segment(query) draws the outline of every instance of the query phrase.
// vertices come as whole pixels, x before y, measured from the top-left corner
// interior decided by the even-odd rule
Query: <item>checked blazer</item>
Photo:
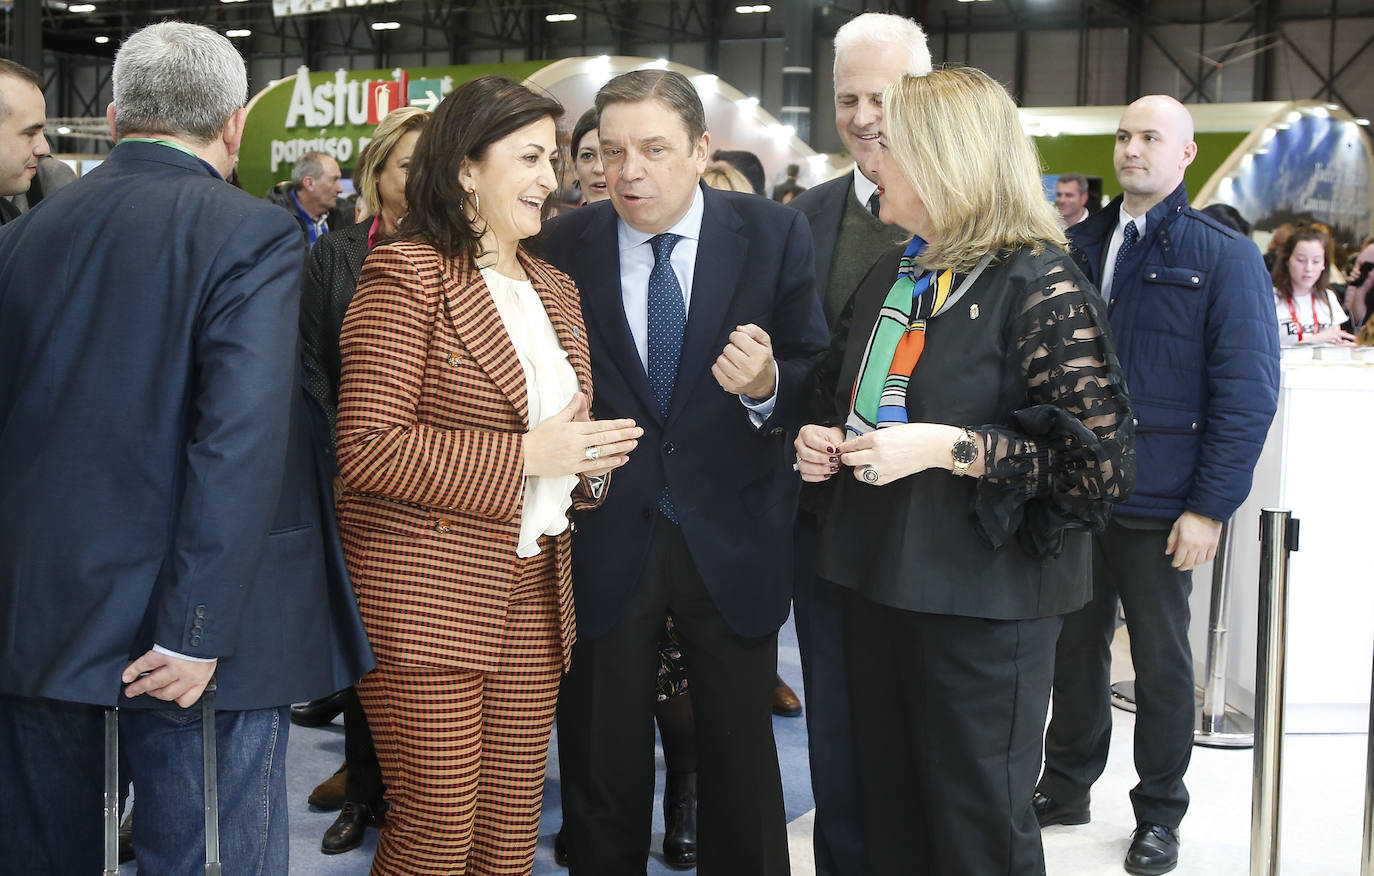
[[[529,428],[524,373],[497,309],[476,265],[466,257],[446,259],[425,243],[399,242],[376,246],[364,263],[360,284],[345,319],[340,340],[342,367],[337,435],[338,460],[344,487],[337,501],[341,531],[363,619],[379,661],[491,671],[499,665],[514,570],[524,487],[523,435]],[[590,361],[577,288],[566,275],[521,250],[519,258],[542,302],[584,393],[591,396]],[[575,637],[569,530],[555,537],[556,582],[564,666]],[[575,491],[574,508],[594,507],[584,479]]]

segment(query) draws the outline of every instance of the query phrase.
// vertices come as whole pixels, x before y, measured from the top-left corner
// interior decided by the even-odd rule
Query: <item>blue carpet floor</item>
[[[305,801],[315,785],[332,774],[343,760],[344,737],[341,722],[322,729],[291,728],[288,747],[287,772],[291,838],[291,876],[366,876],[376,842],[376,831],[370,831],[362,848],[340,855],[330,856],[320,853],[319,843],[324,832],[337,813],[314,811]],[[774,730],[782,776],[787,817],[789,822],[813,810],[808,761],[805,719],[774,718]],[[533,868],[534,876],[555,876],[568,872],[553,862],[552,839],[562,821],[556,743],[551,746],[545,789],[540,839]],[[779,634],[779,673],[802,696],[801,672],[794,628],[790,619]],[[661,857],[663,822],[662,814],[663,766],[661,748],[658,752],[659,780],[655,798],[653,850],[647,872],[655,875],[681,872],[670,869]],[[137,873],[136,864],[121,867],[121,876]]]

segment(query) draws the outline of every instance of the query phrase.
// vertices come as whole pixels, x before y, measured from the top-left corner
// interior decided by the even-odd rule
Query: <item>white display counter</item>
[[[1253,490],[1233,521],[1227,703],[1252,716],[1254,703],[1260,545],[1258,539],[1261,508],[1288,508],[1300,522],[1300,548],[1290,559],[1285,731],[1303,733],[1364,733],[1367,729],[1374,636],[1374,454],[1374,362],[1301,361],[1312,353],[1304,347],[1284,355],[1278,411],[1256,469]],[[1190,636],[1199,687],[1204,683],[1211,570],[1209,565],[1194,571]]]

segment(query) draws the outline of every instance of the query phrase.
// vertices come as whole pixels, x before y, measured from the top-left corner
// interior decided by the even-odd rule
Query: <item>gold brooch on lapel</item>
[[[969,312],[969,319],[977,319],[980,314],[979,305],[975,303],[970,305]]]

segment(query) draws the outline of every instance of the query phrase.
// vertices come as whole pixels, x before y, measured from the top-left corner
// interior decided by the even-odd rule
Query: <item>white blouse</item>
[[[525,375],[530,428],[565,408],[578,388],[577,377],[559,341],[543,304],[531,283],[507,277],[490,268],[482,268],[481,273],[499,313]],[[571,505],[571,494],[577,482],[577,476],[531,476],[526,478],[517,556],[524,558],[539,553],[538,538],[542,535],[557,535],[568,527],[567,512]]]
[[[1276,313],[1279,325],[1279,341],[1281,346],[1291,346],[1300,343],[1311,343],[1314,335],[1321,331],[1344,323],[1347,317],[1335,293],[1329,289],[1314,303],[1312,294],[1296,295],[1290,301],[1284,299],[1276,288],[1275,293]]]

